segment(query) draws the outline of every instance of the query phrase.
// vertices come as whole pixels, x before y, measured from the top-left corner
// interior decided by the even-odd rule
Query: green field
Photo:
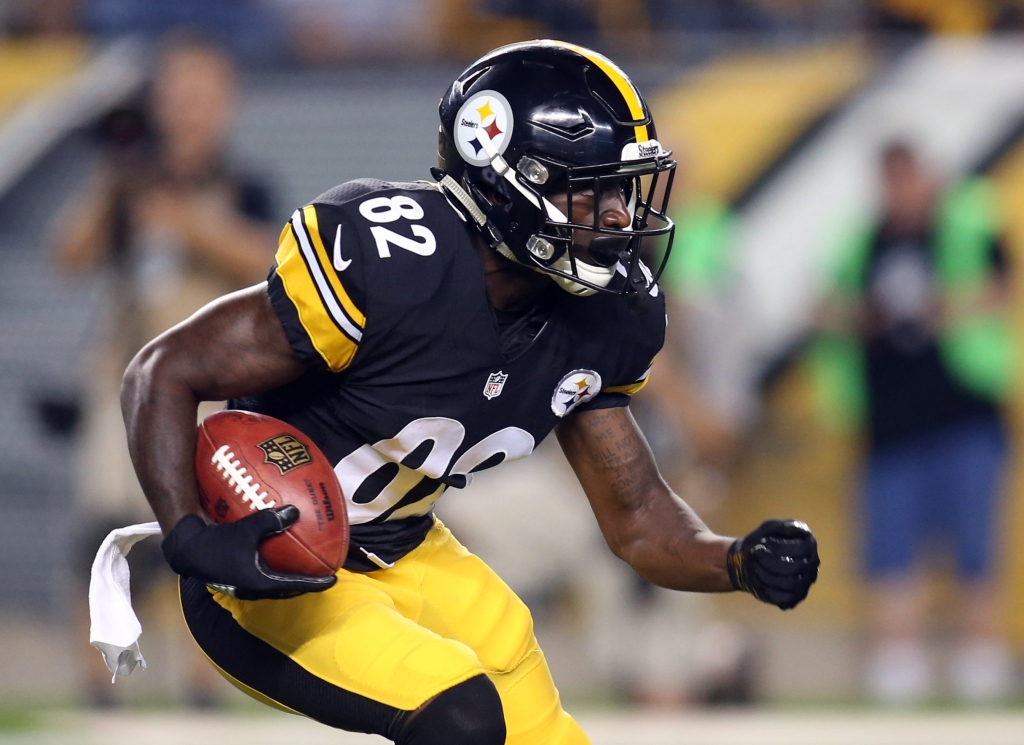
[[[1012,711],[977,712],[927,711],[905,713],[847,710],[780,711],[718,710],[672,714],[629,712],[595,712],[578,716],[595,745],[730,745],[734,743],[756,743],[760,745],[1024,745],[1024,712]],[[9,712],[0,717],[0,743],[7,745],[109,745],[120,742],[136,742],[154,745],[283,745],[291,742],[306,745],[369,745],[387,742],[380,738],[344,733],[289,715],[273,713],[176,713],[139,711],[104,713],[46,710],[22,714]]]

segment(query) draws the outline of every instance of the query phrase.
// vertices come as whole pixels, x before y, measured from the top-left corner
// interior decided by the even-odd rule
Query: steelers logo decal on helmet
[[[492,154],[503,154],[510,141],[513,127],[512,109],[508,101],[501,93],[491,90],[486,90],[477,93],[469,98],[460,109],[456,117],[455,128],[455,143],[459,153],[466,162],[476,166],[483,166],[490,163]]]
[[[592,399],[600,392],[602,383],[600,375],[596,371],[583,369],[576,369],[564,376],[556,387],[551,400],[552,411],[559,417],[563,417],[580,404]]]

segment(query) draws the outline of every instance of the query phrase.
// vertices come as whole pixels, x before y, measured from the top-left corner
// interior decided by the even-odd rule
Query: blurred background
[[[111,733],[155,708],[182,727],[209,712],[256,712],[210,669],[185,632],[170,575],[152,538],[131,552],[133,589],[149,669],[112,685],[99,653],[87,645],[86,583],[92,554],[111,527],[151,519],[128,464],[117,401],[121,370],[141,344],[222,293],[262,280],[270,264],[278,230],[293,209],[351,178],[426,179],[435,160],[438,97],[466,64],[501,43],[551,36],[590,46],[616,60],[646,95],[661,139],[681,163],[671,204],[679,234],[662,282],[671,307],[667,345],[634,407],[667,480],[720,534],[743,535],[771,516],[808,521],[820,541],[822,573],[807,602],[786,614],[743,597],[672,594],[644,584],[608,552],[576,481],[550,439],[529,459],[483,474],[464,492],[448,491],[438,514],[527,601],[567,707],[593,726],[595,742],[705,742],[741,737],[749,718],[715,719],[716,706],[808,712],[771,723],[772,733],[805,732],[808,742],[890,742],[880,734],[843,736],[871,721],[895,741],[1024,742],[1024,555],[1014,549],[1024,537],[1023,410],[1017,356],[1024,317],[1017,271],[1024,253],[1024,1],[1004,0],[0,0],[0,593],[0,740],[41,742],[33,727]],[[874,715],[902,711],[908,731]],[[949,713],[971,712],[969,735]],[[214,729],[187,733],[198,744]]]

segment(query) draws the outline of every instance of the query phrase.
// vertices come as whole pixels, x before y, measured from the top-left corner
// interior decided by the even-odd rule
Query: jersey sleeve
[[[603,391],[608,394],[618,394],[623,396],[630,397],[641,390],[647,384],[653,364],[653,358],[643,372],[634,380],[630,382],[617,385],[610,386]]]
[[[274,265],[268,279],[268,290],[272,304],[293,349],[307,366],[338,372],[350,367],[361,342],[366,323],[363,287],[363,265],[358,233],[344,220],[342,211],[331,205],[311,204],[296,211],[281,233]]]
[[[629,405],[632,396],[643,388],[647,383],[653,364],[653,359],[642,373],[631,382],[605,387],[595,398],[576,407],[579,411],[620,407]]]

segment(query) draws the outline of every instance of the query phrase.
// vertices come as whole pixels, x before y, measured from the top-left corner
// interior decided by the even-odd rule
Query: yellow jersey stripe
[[[327,309],[306,261],[291,224],[286,225],[280,239],[276,256],[277,272],[285,292],[295,307],[300,321],[311,343],[332,371],[337,372],[349,366],[358,346],[357,341],[345,334]]]
[[[612,393],[620,393],[632,396],[644,387],[647,383],[649,379],[645,378],[642,380],[631,384],[606,388],[605,391]]]
[[[633,383],[624,385],[610,387],[605,389],[606,392],[616,393],[620,393],[631,396],[641,390],[648,382],[651,371],[651,366],[647,370],[640,379]]]
[[[365,328],[365,316],[355,305],[341,283],[336,273],[326,269],[332,266],[332,262],[323,244],[320,232],[318,228],[318,219],[314,205],[308,205],[302,209],[305,225],[308,229],[308,233],[312,240],[312,245],[318,257],[336,297],[340,302],[349,318],[360,328]]]
[[[562,42],[558,43],[582,55],[599,67],[611,80],[616,87],[620,91],[633,119],[639,121],[647,118],[644,108],[638,93],[621,69],[610,60],[602,55],[585,48]],[[649,140],[648,129],[646,125],[635,126],[636,142],[645,142]]]

